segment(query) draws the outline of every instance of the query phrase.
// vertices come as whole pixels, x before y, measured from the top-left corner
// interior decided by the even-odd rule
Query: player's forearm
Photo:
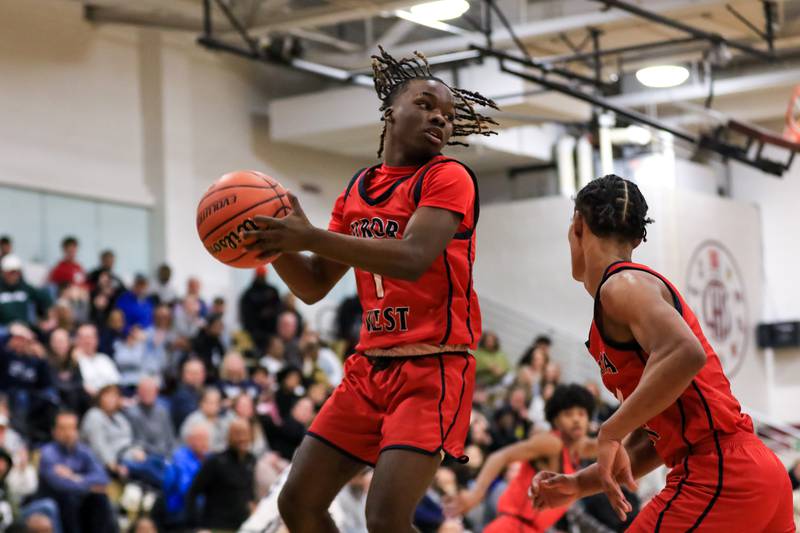
[[[312,304],[322,299],[339,279],[330,280],[331,276],[327,275],[319,257],[309,256],[298,253],[282,253],[272,264],[277,273],[295,295],[307,304]]]
[[[495,452],[489,456],[484,465],[481,469],[471,490],[475,492],[481,498],[485,495],[492,483],[500,474],[506,465],[505,459],[501,452]]]
[[[624,443],[627,452],[631,463],[631,471],[635,479],[641,478],[663,464],[654,447],[643,430],[637,430]],[[593,464],[576,472],[582,498],[603,492],[597,464]],[[619,478],[618,482],[623,483],[625,479]]]
[[[372,239],[355,237],[319,229],[315,229],[310,236],[308,246],[309,250],[328,259],[380,275],[392,278],[414,281],[420,277],[429,267],[435,257],[428,253],[409,239]]]
[[[678,343],[662,354],[653,353],[648,360],[641,379],[634,392],[622,403],[620,407],[601,427],[601,436],[612,439],[621,439],[646,423],[675,402],[691,383],[693,379],[705,364],[705,353],[697,350],[693,344]]]

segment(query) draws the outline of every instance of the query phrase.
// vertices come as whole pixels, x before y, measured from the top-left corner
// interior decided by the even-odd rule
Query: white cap
[[[21,270],[22,266],[22,262],[17,256],[13,255],[7,255],[1,260],[0,267],[4,272],[8,271]]]

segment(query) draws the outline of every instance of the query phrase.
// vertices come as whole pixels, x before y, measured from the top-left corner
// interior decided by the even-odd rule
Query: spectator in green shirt
[[[479,347],[476,351],[474,355],[476,362],[476,378],[477,384],[485,386],[490,386],[498,384],[509,369],[509,363],[508,356],[500,350],[500,344],[497,335],[493,332],[489,331],[485,331],[480,341]]]
[[[19,258],[13,255],[5,255],[0,263],[0,269],[2,273],[0,280],[0,325],[5,326],[13,322],[21,322],[32,326],[36,326],[36,318],[45,316],[50,303],[48,296],[43,292],[27,284],[22,277],[21,269],[22,264]]]

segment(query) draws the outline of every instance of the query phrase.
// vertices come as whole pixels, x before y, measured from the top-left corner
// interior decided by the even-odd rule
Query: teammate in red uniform
[[[538,470],[552,469],[569,475],[583,459],[594,458],[596,451],[596,441],[587,437],[589,422],[595,402],[590,392],[578,384],[558,386],[545,407],[546,418],[554,429],[550,432],[537,433],[525,440],[500,449],[489,456],[470,490],[462,491],[452,512],[457,515],[464,514],[481,502],[490,486],[507,466],[515,462],[522,462],[521,468],[500,497],[497,504],[498,517],[483,528],[483,533],[540,533],[546,531],[561,519],[567,510],[566,506],[550,509],[536,510],[531,506],[528,494],[532,479]]]
[[[477,105],[496,105],[479,94],[452,88],[432,76],[423,56],[397,61],[382,50],[373,63],[376,89],[382,104],[384,126],[379,153],[384,163],[357,172],[335,203],[327,232],[310,225],[295,198],[291,198],[294,213],[280,220],[257,216],[261,228],[246,235],[250,248],[262,251],[264,256],[283,253],[274,263],[277,272],[296,295],[308,303],[320,300],[352,266],[363,311],[361,335],[355,354],[346,361],[345,378],[321,410],[295,456],[290,476],[278,500],[281,514],[292,533],[336,531],[326,509],[342,486],[367,464],[375,467],[367,504],[367,521],[370,532],[413,532],[412,513],[430,483],[444,453],[461,459],[469,423],[475,364],[469,352],[481,336],[480,313],[472,278],[479,205],[476,178],[467,167],[439,153],[452,136],[492,133],[487,127],[494,121],[474,111]],[[310,257],[294,252],[311,251]]]
[[[631,262],[632,251],[646,238],[647,205],[636,184],[611,174],[592,182],[578,192],[573,219],[569,232],[573,275],[595,299],[594,317],[587,346],[600,367],[604,385],[622,401],[619,410],[602,425],[598,437],[598,462],[572,475],[539,472],[532,483],[533,503],[540,508],[563,505],[587,495],[604,491],[621,518],[631,509],[619,485],[635,488],[635,479],[665,463],[670,469],[666,486],[642,511],[627,531],[640,532],[683,532],[687,531],[783,533],[795,531],[790,480],[780,460],[755,436],[751,419],[742,413],[714,350],[707,342],[696,317],[674,286],[663,276],[645,266]]]

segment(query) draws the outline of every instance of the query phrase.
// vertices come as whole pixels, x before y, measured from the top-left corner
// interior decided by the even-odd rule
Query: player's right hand
[[[529,496],[535,509],[555,508],[568,506],[580,498],[580,490],[576,476],[568,474],[562,474],[546,471],[541,471],[536,474],[532,481],[529,491]]]

